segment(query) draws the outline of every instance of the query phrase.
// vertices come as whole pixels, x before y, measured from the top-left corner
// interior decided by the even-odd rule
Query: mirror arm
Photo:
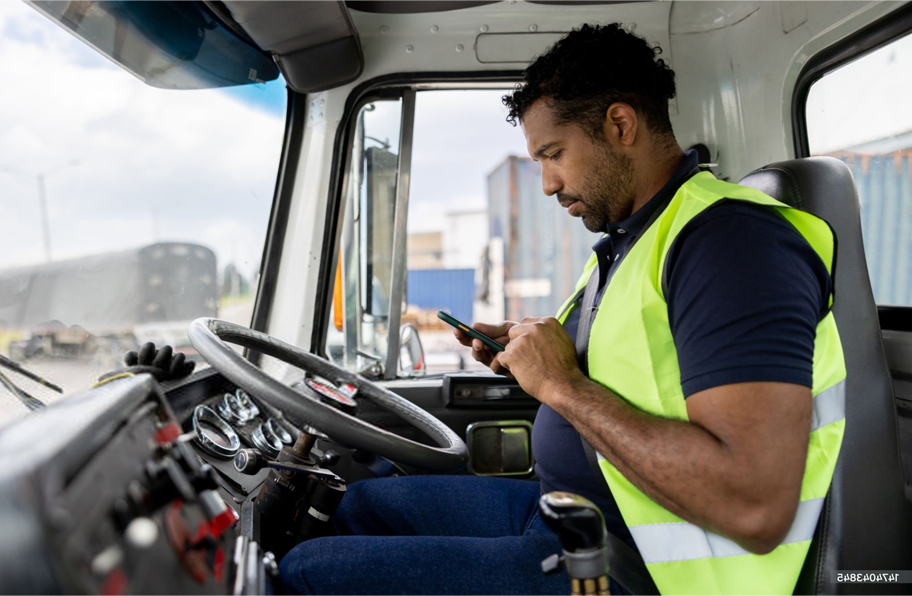
[[[391,284],[389,307],[389,315],[387,320],[388,338],[387,357],[384,378],[391,379],[395,378],[398,370],[399,348],[399,332],[406,279],[407,257],[407,223],[415,109],[416,93],[414,89],[404,90],[402,98],[402,110],[400,148],[398,163],[392,259]]]

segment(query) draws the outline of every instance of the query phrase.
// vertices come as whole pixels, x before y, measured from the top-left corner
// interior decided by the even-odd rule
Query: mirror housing
[[[419,335],[418,329],[409,322],[400,326],[399,347],[400,355],[398,360],[400,372],[404,373],[410,376],[417,376],[426,374],[426,365],[423,347]]]

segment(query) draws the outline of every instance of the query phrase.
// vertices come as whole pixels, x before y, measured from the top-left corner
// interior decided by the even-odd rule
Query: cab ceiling
[[[496,4],[498,0],[409,0],[347,0],[346,5],[353,10],[382,14],[413,14],[450,11],[492,4]],[[525,0],[532,4],[576,6],[585,5],[595,5],[618,4],[645,0]]]
[[[205,4],[230,28],[272,56],[291,88],[302,93],[310,93],[340,86],[355,80],[362,74],[365,66],[365,57],[359,30],[353,15],[374,15],[392,19],[403,18],[407,23],[410,15],[449,13],[458,20],[466,13],[495,15],[503,11],[504,5],[516,5],[516,1],[504,2],[469,0],[404,1],[394,0],[336,0],[299,2],[238,0],[212,1],[206,0]],[[510,12],[556,13],[567,9],[622,4],[631,5],[629,2],[579,0],[528,0],[520,3],[521,8]],[[516,58],[504,61],[516,64]]]

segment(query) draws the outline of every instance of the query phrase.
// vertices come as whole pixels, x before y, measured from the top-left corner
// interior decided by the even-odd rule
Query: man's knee
[[[352,520],[357,516],[369,515],[373,507],[382,506],[384,499],[382,487],[377,487],[377,480],[365,480],[348,485],[336,513],[337,522],[341,521]]]
[[[315,539],[300,543],[287,553],[280,563],[279,568],[280,577],[288,594],[316,594],[315,587],[308,582],[308,578],[318,578],[327,570],[320,567],[325,567],[320,546],[321,539]]]
[[[362,515],[369,511],[376,511],[380,512],[401,507],[411,491],[408,485],[411,478],[381,478],[359,481],[348,486],[338,509],[339,513],[358,513]]]

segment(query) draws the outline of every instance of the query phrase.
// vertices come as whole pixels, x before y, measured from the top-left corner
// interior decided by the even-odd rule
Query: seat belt
[[[591,274],[583,292],[575,341],[575,345],[579,367],[588,378],[588,348],[591,326],[594,319],[594,312],[598,308],[595,304],[595,300],[598,294],[600,273],[598,263]]]
[[[640,554],[618,537],[606,530],[607,538],[606,542],[610,576],[632,594],[659,594]],[[599,272],[597,264],[587,283],[583,292],[575,345],[580,369],[588,378],[588,348],[591,326],[598,308],[595,303],[599,288]],[[598,464],[596,451],[580,433],[583,449],[590,467],[604,493],[610,495],[610,489]]]
[[[640,554],[611,532],[607,532],[608,557],[610,569],[608,574],[632,594],[660,594]],[[575,341],[575,346],[580,369],[588,378],[588,349],[591,329],[598,307],[595,303],[599,288],[599,272],[597,264],[583,291],[581,308]],[[600,486],[608,494],[612,493],[598,464],[598,458],[595,448],[580,434],[582,446],[591,470]],[[668,197],[663,205],[654,212],[643,226],[643,231],[647,230],[664,210],[673,195]],[[636,243],[637,238],[611,270],[604,284],[606,287],[626,256]],[[698,166],[690,171],[682,180],[682,184],[703,169]]]
[[[659,593],[639,553],[606,529],[606,543],[609,566],[609,576],[632,594],[645,594],[650,595]],[[575,344],[579,366],[583,373],[588,377],[588,347],[591,328],[597,308],[595,301],[598,294],[600,277],[598,265],[595,266],[586,285],[576,295],[570,303],[570,307],[581,299],[579,316]],[[596,450],[580,435],[583,449],[590,467],[604,493],[610,495],[610,490],[597,462]]]

